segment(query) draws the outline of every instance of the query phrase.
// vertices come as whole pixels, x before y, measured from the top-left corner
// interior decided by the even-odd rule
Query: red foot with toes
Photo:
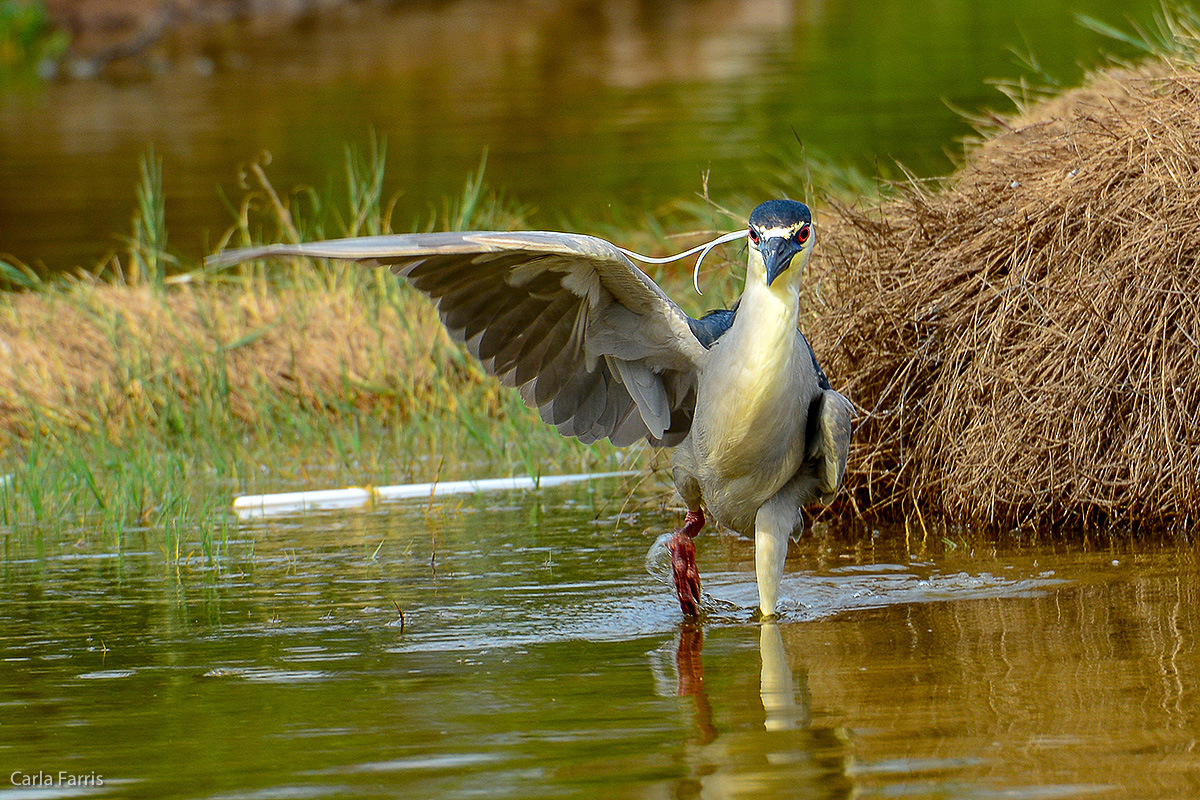
[[[700,612],[699,606],[701,595],[700,579],[695,557],[695,546],[692,540],[703,527],[705,519],[701,510],[687,512],[683,527],[677,530],[666,544],[671,555],[673,579],[682,612],[688,616],[698,616]]]

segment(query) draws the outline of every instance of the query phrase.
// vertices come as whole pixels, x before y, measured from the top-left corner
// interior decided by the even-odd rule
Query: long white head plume
[[[616,248],[628,257],[647,263],[661,264],[676,261],[698,252],[700,253],[693,272],[693,281],[694,287],[698,294],[703,294],[699,286],[698,279],[700,267],[703,260],[712,249],[719,245],[746,237],[749,229],[744,228],[740,230],[724,234],[709,242],[674,255],[660,258],[641,255],[621,247]]]

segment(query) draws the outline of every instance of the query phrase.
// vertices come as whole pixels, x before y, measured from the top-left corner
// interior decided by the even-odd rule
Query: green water
[[[10,534],[0,585],[0,798],[88,796],[150,798],[787,797],[1142,798],[1194,796],[1199,778],[1196,633],[1200,603],[1196,549],[1185,544],[970,544],[852,528],[796,542],[789,557],[783,619],[775,626],[750,622],[755,596],[751,542],[709,531],[698,542],[709,616],[701,626],[684,625],[669,588],[646,572],[646,556],[657,535],[676,522],[653,491],[642,495],[608,480],[594,487],[456,501],[427,512],[424,503],[245,524],[234,530],[221,557],[168,561],[153,542],[131,535],[124,553],[71,540],[18,545]],[[59,773],[102,778],[103,786],[31,788],[11,783]]]
[[[93,265],[129,234],[140,160],[150,145],[163,161],[168,247],[195,263],[235,219],[226,205],[243,197],[238,177],[249,161],[269,152],[269,173],[281,191],[308,185],[330,200],[343,194],[343,149],[348,142],[365,149],[373,131],[389,141],[387,194],[397,196],[395,227],[425,225],[446,196],[456,195],[486,150],[490,183],[531,208],[530,224],[543,227],[633,224],[669,201],[694,198],[706,171],[716,199],[780,190],[799,193],[806,151],[872,174],[896,175],[896,158],[920,176],[946,173],[971,127],[955,109],[1012,108],[989,81],[1025,79],[1035,85],[1074,83],[1107,52],[1130,56],[1134,51],[1078,26],[1073,15],[1081,11],[1118,26],[1148,25],[1160,0],[1045,2],[1041,0],[796,2],[765,0],[603,2],[361,3],[358,18],[266,32],[220,32],[200,52],[181,55],[161,76],[129,82],[67,81],[0,99],[0,250],[49,272]]]

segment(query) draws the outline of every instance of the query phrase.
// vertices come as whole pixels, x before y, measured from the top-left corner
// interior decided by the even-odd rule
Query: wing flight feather
[[[643,437],[658,445],[673,445],[684,439],[693,413],[695,377],[706,350],[691,327],[695,323],[641,270],[611,243],[591,236],[549,232],[467,232],[377,236],[233,250],[209,258],[213,267],[266,257],[307,256],[387,266],[432,299],[447,330],[505,384],[520,388],[523,398],[561,432],[587,442],[607,437],[617,444],[629,444]]]

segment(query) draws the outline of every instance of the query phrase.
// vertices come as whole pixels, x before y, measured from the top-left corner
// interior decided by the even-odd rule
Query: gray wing
[[[470,232],[375,236],[290,245],[275,245],[231,251],[207,258],[208,265],[219,266],[262,257],[295,256],[349,260],[369,265],[386,265],[432,299],[447,330],[506,385],[518,387],[524,399],[562,433],[589,443],[606,437],[621,446],[644,438],[661,447],[677,444],[687,435],[693,415],[697,366],[706,350],[690,327],[688,316],[645,274],[608,241],[588,236],[549,232]]]
[[[848,459],[852,425],[853,406],[849,400],[833,389],[809,346],[813,369],[816,373],[818,390],[809,407],[806,432],[807,458],[815,464],[818,491],[822,502],[827,504],[831,502],[842,484]]]
[[[812,444],[816,448],[812,453],[817,459],[818,490],[821,494],[821,501],[827,504],[831,502],[842,484],[847,464],[852,427],[851,420],[853,407],[849,400],[833,389],[825,389],[822,393],[821,411],[818,417],[818,435]]]

